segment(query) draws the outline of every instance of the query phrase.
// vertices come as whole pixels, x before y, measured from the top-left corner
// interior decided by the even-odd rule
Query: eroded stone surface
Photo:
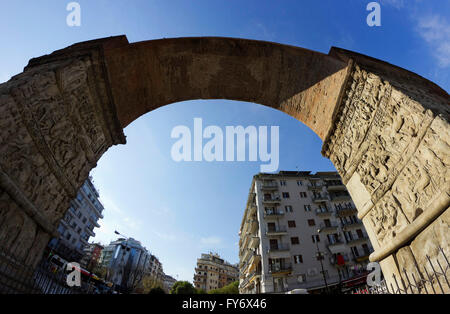
[[[104,152],[113,145],[126,142],[122,129],[143,114],[169,103],[193,99],[229,99],[255,102],[284,111],[307,125],[324,141],[323,154],[334,163],[354,200],[376,252],[386,250],[381,264],[388,279],[405,267],[409,270],[411,261],[423,262],[423,253],[434,257],[436,245],[441,245],[448,253],[448,206],[449,182],[449,95],[437,86],[413,73],[378,60],[334,47],[328,56],[304,49],[271,43],[229,38],[187,38],[160,40],[129,44],[125,37],[121,36],[77,44],[44,57],[31,60],[25,71],[0,86],[0,178],[0,248],[11,251],[19,259],[34,265],[76,192]],[[398,247],[389,248],[397,241]]]

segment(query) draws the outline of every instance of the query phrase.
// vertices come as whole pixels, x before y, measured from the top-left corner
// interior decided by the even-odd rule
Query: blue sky
[[[39,56],[81,41],[123,34],[132,42],[161,38],[192,36],[223,36],[265,40],[298,46],[326,53],[332,45],[349,49],[381,59],[415,72],[435,82],[448,92],[450,85],[450,0],[390,0],[378,1],[381,5],[381,27],[369,27],[366,23],[368,0],[277,1],[207,0],[114,1],[80,0],[82,27],[67,27],[66,22],[66,5],[71,1],[59,0],[47,0],[33,1],[1,1],[0,18],[0,83],[22,71],[30,58]],[[170,136],[173,127],[183,124],[193,129],[193,118],[201,117],[205,126],[267,125],[280,127],[280,169],[321,171],[334,170],[334,166],[320,155],[321,140],[301,123],[281,112],[255,104],[222,100],[208,101],[192,101],[173,104],[160,108],[141,117],[125,129],[128,145],[112,147],[102,158],[92,174],[106,209],[95,239],[104,243],[114,239],[114,229],[139,240],[163,262],[165,272],[180,279],[192,281],[196,259],[202,252],[215,251],[231,262],[238,262],[238,232],[252,176],[259,171],[259,162],[185,162],[177,163],[172,160],[170,153],[174,140]]]

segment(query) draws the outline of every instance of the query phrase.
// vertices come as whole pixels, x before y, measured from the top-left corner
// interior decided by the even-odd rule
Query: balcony
[[[263,190],[278,190],[278,185],[275,181],[271,182],[267,182],[267,181],[262,183],[261,188]]]
[[[261,255],[254,252],[253,254],[246,265],[242,268],[244,271],[244,273],[252,272],[256,267],[261,260]]]
[[[86,227],[85,230],[87,234],[93,237],[95,237],[95,233],[90,229]]]
[[[324,186],[323,184],[317,184],[315,185],[310,185],[306,186],[308,187],[308,190],[315,191],[319,190],[320,192]]]
[[[331,182],[327,184],[326,183],[327,190],[332,191],[345,191],[346,189],[345,185],[342,184],[344,183]]]
[[[337,232],[338,226],[336,223],[321,223],[319,227],[320,227],[320,233],[333,233]]]
[[[252,249],[253,249],[257,248],[260,242],[260,238],[257,236],[252,236],[250,239],[248,247]]]
[[[255,219],[250,219],[246,222],[248,223],[247,232],[250,234],[254,234],[256,231],[258,227],[258,221]]]
[[[329,201],[329,197],[328,194],[315,194],[317,195],[313,195],[312,198],[313,202],[324,202]]]
[[[346,245],[344,241],[340,240],[336,240],[331,242],[329,241],[327,241],[327,247],[332,254],[337,254],[346,250]]]
[[[100,226],[95,218],[91,216],[89,216],[89,220],[93,223],[95,227],[99,228]]]
[[[263,199],[263,203],[270,204],[277,204],[281,202],[281,200],[280,196],[276,195],[278,196],[267,197],[264,197]]]
[[[266,235],[269,236],[276,236],[283,235],[287,234],[287,228],[284,226],[279,226],[281,227],[273,228],[268,228],[267,232],[266,230]]]
[[[351,196],[347,193],[345,194],[334,195],[332,194],[330,195],[331,201],[351,201]]]
[[[353,222],[342,224],[341,224],[343,232],[344,231],[348,231],[353,229],[354,228],[359,228],[363,227],[363,223],[360,221],[355,221],[357,222]]]
[[[276,245],[278,246],[273,246],[268,249],[269,257],[272,258],[290,258],[290,245],[288,244],[283,244],[285,243],[281,244]]]
[[[264,218],[277,218],[283,216],[285,214],[284,211],[275,209],[276,210],[266,210],[264,213]]]
[[[289,274],[292,270],[292,264],[288,263],[286,264],[281,265],[279,264],[275,264],[269,265],[269,273],[271,273],[273,275]]]
[[[368,252],[364,252],[362,255],[358,256],[354,256],[353,260],[357,263],[358,263],[368,260],[370,255],[370,252],[366,251]]]
[[[357,209],[356,208],[352,206],[353,207],[337,208],[336,211],[336,216],[339,217],[343,217],[353,215],[357,213]]]
[[[319,208],[315,210],[316,215],[320,217],[329,217],[331,216],[333,212],[329,209],[326,207],[324,208]]]
[[[330,264],[334,265],[338,265],[338,258],[334,256],[333,256],[331,257],[330,258]],[[344,264],[342,265],[346,265],[350,262],[350,258],[346,255],[342,255],[342,260],[343,258]]]
[[[356,245],[366,243],[369,239],[367,235],[365,233],[363,236],[355,239],[348,240],[347,243],[349,245]]]

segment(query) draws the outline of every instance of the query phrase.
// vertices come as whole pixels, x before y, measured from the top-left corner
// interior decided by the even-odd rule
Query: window
[[[297,184],[298,186],[302,186],[303,185],[301,180],[297,180]]]
[[[296,224],[294,220],[290,220],[292,221],[288,221],[288,227],[291,228],[295,228],[296,226]]]
[[[296,264],[303,263],[303,260],[302,255],[295,255],[294,258],[294,263]]]
[[[280,185],[282,186],[286,186],[286,181],[284,180],[280,180]]]
[[[299,244],[299,238],[297,237],[291,237],[291,244],[294,245]]]
[[[357,249],[357,247],[353,246],[355,247],[351,247],[352,253],[353,253],[355,257],[359,257],[359,253]]]
[[[301,283],[306,281],[306,276],[305,274],[302,274],[298,275],[297,279],[299,283]]]
[[[363,252],[364,250],[365,255],[369,255],[370,254],[370,250],[367,244],[362,244]]]
[[[86,223],[87,219],[88,218],[84,217],[83,218],[82,222],[85,223]]]
[[[310,212],[311,210],[311,205],[304,205],[304,208],[306,212]]]
[[[291,205],[287,205],[286,207],[285,205],[285,211],[288,212],[293,212],[292,206]]]
[[[82,229],[81,229],[79,226],[77,230],[78,234],[80,234]]]
[[[359,230],[356,230],[359,240],[360,239],[364,238],[364,235],[361,229],[357,229]]]
[[[301,198],[306,198],[307,196],[306,192],[301,192],[299,193],[300,197]]]
[[[312,235],[312,241],[313,243],[320,242],[320,238],[319,235]]]
[[[315,220],[313,219],[309,219],[308,221],[308,225],[311,226],[315,226]]]
[[[289,198],[290,197],[289,192],[283,192],[282,194],[283,198]]]

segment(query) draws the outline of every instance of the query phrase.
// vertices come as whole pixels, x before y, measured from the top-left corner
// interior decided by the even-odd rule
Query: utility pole
[[[328,294],[328,286],[324,269],[322,260],[324,259],[324,255],[319,249],[317,238],[315,240],[317,249],[316,256],[317,260],[319,261],[321,265],[322,273],[325,285],[325,290]],[[319,229],[317,231],[319,234],[321,230]]]

